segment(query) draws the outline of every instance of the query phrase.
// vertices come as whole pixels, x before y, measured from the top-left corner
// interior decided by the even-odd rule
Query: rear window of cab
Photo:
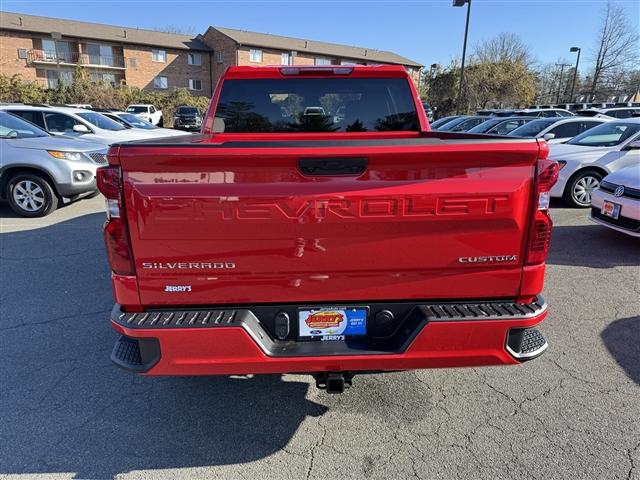
[[[224,81],[215,115],[218,132],[231,133],[367,132],[398,131],[419,131],[419,123],[414,100],[407,80],[402,78],[292,78],[288,79],[248,79]]]

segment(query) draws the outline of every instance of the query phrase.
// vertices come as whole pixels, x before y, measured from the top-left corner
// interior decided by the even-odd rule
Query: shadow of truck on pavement
[[[640,316],[635,316],[616,320],[608,325],[601,333],[601,337],[610,354],[631,380],[640,386]]]
[[[0,426],[0,474],[72,473],[78,478],[108,478],[130,470],[190,467],[246,463],[266,457],[285,447],[306,417],[322,415],[327,408],[307,400],[308,382],[284,382],[280,376],[261,376],[248,379],[223,377],[139,378],[111,365],[109,356],[116,337],[107,320],[112,303],[109,270],[105,257],[101,229],[105,214],[97,213],[82,216],[50,226],[0,235],[0,404],[2,415]]]
[[[547,264],[557,265],[584,266],[594,268],[610,268],[620,266],[640,266],[640,239],[607,228],[596,223],[585,225],[557,225],[552,228],[551,247],[547,260]]]

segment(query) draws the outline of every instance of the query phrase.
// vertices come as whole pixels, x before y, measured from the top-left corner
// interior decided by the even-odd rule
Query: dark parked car
[[[460,115],[456,115],[452,116],[449,116],[443,117],[431,123],[430,124],[431,130],[435,130],[443,126],[449,122],[453,121],[461,117]]]
[[[467,133],[495,134],[500,135],[506,135],[513,130],[523,125],[528,122],[535,120],[535,117],[491,117],[484,122],[468,130]]]
[[[202,114],[198,108],[189,106],[179,106],[176,110],[174,118],[174,128],[184,130],[199,130],[202,125]]]
[[[485,110],[480,110],[475,113],[480,116],[491,117],[499,116],[500,117],[509,117],[515,115],[515,109],[483,109]]]
[[[487,116],[462,116],[438,128],[438,131],[465,132],[470,129],[480,124],[487,120]]]

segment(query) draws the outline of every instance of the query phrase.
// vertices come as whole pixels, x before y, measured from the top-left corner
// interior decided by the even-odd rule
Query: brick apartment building
[[[391,52],[210,26],[205,33],[196,37],[156,31],[5,12],[0,12],[0,73],[10,76],[18,73],[26,81],[37,81],[52,89],[60,82],[67,83],[71,82],[74,69],[79,65],[86,67],[92,79],[118,85],[127,85],[149,90],[167,90],[186,87],[192,94],[211,96],[215,84],[226,68],[233,65],[284,65],[399,64],[405,66],[418,85],[421,64]]]
[[[197,39],[187,36],[154,31],[3,12],[0,12],[0,72],[6,75],[20,74],[25,80],[36,80],[49,87],[55,87],[59,81],[65,83],[71,81],[73,72],[78,64],[85,66],[93,79],[106,81],[115,85],[125,84],[149,90],[154,89],[162,90],[182,87],[190,89],[194,94],[211,95],[211,49]]]
[[[267,34],[219,27],[209,27],[200,39],[214,50],[212,76],[215,83],[228,66],[243,65],[331,65],[352,64],[367,65],[390,64],[405,65],[417,86],[422,65],[392,52],[350,46]]]

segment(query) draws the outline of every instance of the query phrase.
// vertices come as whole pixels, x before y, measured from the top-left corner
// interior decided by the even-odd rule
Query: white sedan
[[[189,135],[188,132],[158,127],[136,115],[125,112],[115,111],[100,111],[101,114],[121,124],[128,129],[135,129],[143,132],[147,134],[152,138],[172,136],[178,136]]]
[[[556,118],[539,118],[525,124],[515,129],[508,133],[509,136],[537,138],[541,138],[545,140],[550,144],[563,143],[572,138],[611,119],[609,118],[593,118],[572,116],[574,117]]]
[[[589,207],[591,203],[591,194],[599,185],[602,178],[611,173],[627,166],[640,164],[640,117],[631,119],[610,121],[593,128],[575,137],[564,144],[550,145],[550,151],[549,158],[558,161],[560,169],[558,180],[551,191],[551,196],[562,198],[566,204],[576,207]]]
[[[600,184],[599,188],[593,192],[591,204],[592,208],[590,218],[595,222],[613,229],[640,238],[640,163],[617,171],[605,177]]]

